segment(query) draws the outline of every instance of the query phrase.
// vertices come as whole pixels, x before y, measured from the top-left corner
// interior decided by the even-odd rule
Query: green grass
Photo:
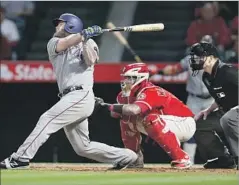
[[[238,185],[238,178],[236,174],[215,174],[204,172],[197,173],[193,172],[181,173],[164,173],[166,172],[159,173],[125,172],[119,172],[121,171],[113,172],[92,172],[70,171],[47,171],[25,170],[2,170],[1,173],[1,185]]]

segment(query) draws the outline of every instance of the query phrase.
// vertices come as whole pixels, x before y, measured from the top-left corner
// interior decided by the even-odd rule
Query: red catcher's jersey
[[[190,109],[181,101],[171,93],[164,89],[158,86],[153,85],[152,83],[148,82],[144,88],[140,90],[136,97],[122,97],[122,92],[119,93],[117,97],[117,102],[121,104],[137,104],[141,109],[142,115],[146,115],[150,113],[154,113],[162,115],[171,115],[181,117],[192,117],[194,116]]]

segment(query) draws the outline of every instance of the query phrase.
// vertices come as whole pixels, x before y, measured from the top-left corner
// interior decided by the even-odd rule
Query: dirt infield
[[[193,172],[198,173],[196,172],[204,173],[225,174],[239,174],[237,170],[235,169],[205,169],[200,165],[196,165],[194,166],[190,169],[182,170],[172,169],[169,165],[165,164],[146,164],[144,168],[142,169],[126,169],[119,171],[115,172],[132,173],[142,172],[145,173],[147,172],[152,173],[165,173],[170,172],[175,173],[179,172],[184,173],[190,172],[191,173]],[[96,172],[106,172],[111,171],[112,173],[112,170],[108,170],[108,169],[113,166],[105,164],[82,164],[52,163],[32,163],[30,167],[30,170],[49,171],[69,171]]]

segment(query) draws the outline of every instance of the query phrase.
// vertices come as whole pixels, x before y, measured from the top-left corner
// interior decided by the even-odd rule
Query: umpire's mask
[[[196,76],[198,73],[198,71],[203,69],[203,66],[208,56],[212,56],[217,57],[219,56],[216,47],[211,43],[205,42],[201,42],[193,45],[190,50],[190,61],[189,59],[190,66],[192,70],[193,71],[192,76]]]

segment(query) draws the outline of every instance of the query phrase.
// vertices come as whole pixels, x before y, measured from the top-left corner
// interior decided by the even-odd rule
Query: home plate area
[[[32,163],[30,166],[30,170],[49,171],[75,171],[90,172],[88,171],[97,172],[111,172],[113,171],[108,169],[112,167],[113,166],[108,164],[92,163]],[[155,173],[180,172],[180,173],[195,172],[195,173],[200,172],[223,174],[238,174],[238,171],[235,169],[204,169],[202,165],[195,165],[191,168],[182,170],[176,169],[171,168],[169,164],[145,164],[145,167],[140,169],[124,169],[119,171],[115,171],[115,172],[126,173],[132,173],[143,172],[143,173],[147,172],[151,173]]]

